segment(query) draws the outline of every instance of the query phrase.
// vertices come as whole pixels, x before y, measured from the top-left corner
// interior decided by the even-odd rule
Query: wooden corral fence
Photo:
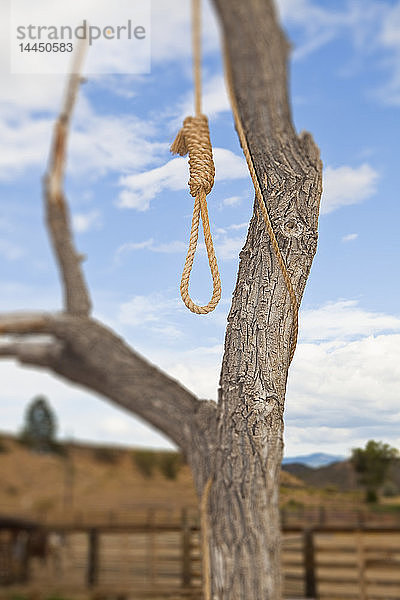
[[[400,529],[400,511],[384,511],[384,506],[378,507],[374,510],[362,505],[358,508],[342,505],[332,504],[329,505],[301,506],[297,508],[293,507],[283,507],[281,510],[281,521],[283,529],[311,527],[317,528],[332,527],[377,528],[387,527]]]
[[[325,600],[400,600],[400,529],[356,529],[350,528],[330,528],[286,531],[284,535],[283,554],[283,568],[286,586],[286,596],[302,598],[314,598]]]
[[[201,572],[200,535],[196,513],[183,509],[179,522],[158,519],[156,511],[142,523],[97,525],[92,527],[64,525],[48,527],[46,531],[47,547],[45,557],[35,556],[28,560],[28,584],[30,589],[45,590],[71,597],[85,591],[87,598],[117,598],[124,600],[151,598],[158,600],[162,598],[201,598]],[[285,529],[283,535],[284,598],[311,598],[325,600],[400,600],[400,529],[332,528],[297,528]]]

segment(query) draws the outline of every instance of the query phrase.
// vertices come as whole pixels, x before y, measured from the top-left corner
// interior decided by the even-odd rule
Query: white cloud
[[[304,58],[332,41],[345,36],[352,42],[356,54],[348,59],[348,65],[341,69],[342,74],[347,74],[352,71],[352,64],[363,61],[373,54],[384,51],[385,55],[383,59],[379,55],[380,66],[388,72],[388,80],[371,91],[373,96],[377,97],[382,103],[392,105],[400,105],[400,7],[399,3],[382,2],[378,0],[365,0],[361,3],[357,2],[347,2],[341,7],[334,5],[325,4],[310,0],[278,0],[277,4],[283,23],[297,28],[300,32],[299,40],[294,49],[293,56],[294,60]]]
[[[65,86],[65,78],[61,76],[13,75],[9,74],[8,53],[8,22],[7,7],[3,4],[0,8],[0,37],[0,82],[2,91],[0,101],[0,136],[8,150],[0,155],[0,180],[10,180],[20,177],[21,173],[30,168],[45,170],[54,123]],[[68,173],[81,177],[86,175],[96,179],[109,173],[121,173],[142,170],[158,162],[167,150],[168,144],[157,142],[154,138],[159,130],[151,124],[126,114],[99,114],[87,99],[84,85],[80,91],[77,107],[73,118],[67,165]],[[191,50],[190,37],[190,8],[188,3],[177,0],[154,0],[152,7],[153,26],[152,33],[152,60],[161,61],[190,59]],[[212,112],[217,112],[227,107],[222,76],[214,76],[204,84],[205,101]],[[204,7],[204,52],[214,52],[219,45],[216,22],[209,4]],[[124,78],[131,87],[140,80],[139,76]],[[92,78],[91,87],[104,87],[104,81]],[[115,87],[115,79],[109,77],[110,86]],[[88,5],[92,5],[94,0],[84,0]],[[144,205],[137,201],[139,207]]]
[[[319,343],[300,344],[297,350],[292,370],[290,374],[287,398],[287,435],[290,436],[290,423],[308,435],[315,444],[314,430],[318,431],[322,427],[326,428],[327,437],[325,441],[326,447],[337,444],[336,434],[337,428],[347,442],[346,447],[353,445],[355,438],[365,440],[372,436],[390,441],[397,437],[400,418],[400,412],[398,402],[398,392],[400,380],[400,364],[398,360],[400,345],[400,334],[389,334],[375,336],[371,335],[355,341],[350,341],[341,344]]]
[[[124,416],[111,416],[113,417],[108,417],[99,422],[99,427],[104,431],[114,436],[126,435],[130,433],[131,429],[131,424],[129,420]]]
[[[178,338],[183,334],[180,329],[176,324],[176,318],[183,305],[178,298],[168,298],[163,294],[156,293],[148,295],[137,295],[127,302],[120,305],[118,316],[119,323],[132,327],[142,327],[173,339]]]
[[[223,344],[213,344],[215,345],[204,347],[194,347],[190,350],[169,352],[155,352],[154,359],[159,366],[180,382],[188,389],[194,392],[199,398],[216,400],[223,348]]]
[[[341,301],[327,303],[316,309],[305,309],[301,311],[300,318],[300,332],[302,341],[319,340],[325,340],[340,341],[361,336],[375,335],[383,332],[400,331],[400,318],[382,313],[367,311],[358,306],[358,302],[354,300],[339,300]]]
[[[224,75],[222,74],[216,74],[206,79],[203,85],[202,96],[202,111],[211,119],[217,116],[222,112],[230,111],[231,109],[226,87]],[[178,126],[186,116],[193,114],[194,108],[194,101],[193,94],[191,91],[187,96],[179,109],[180,113],[178,117],[174,121],[175,126]]]
[[[93,229],[100,229],[102,226],[102,222],[100,213],[96,209],[87,213],[75,213],[72,217],[72,222],[74,230],[78,233],[84,233],[89,231]]]
[[[186,252],[187,248],[187,244],[184,242],[178,240],[174,240],[166,243],[156,244],[153,238],[150,238],[141,242],[130,242],[123,244],[117,249],[116,253],[117,257],[128,252],[140,250],[149,250],[153,252],[169,254]]]
[[[51,129],[52,125],[50,120],[41,118],[35,120],[23,117],[14,119],[2,118],[0,114],[0,135],[3,143],[8,151],[0,153],[0,180],[11,180],[19,175],[24,170],[33,166],[39,166],[42,172],[45,170],[46,159],[50,144]]]
[[[128,115],[117,116],[96,114],[93,108],[83,97],[79,104],[71,135],[70,151],[68,162],[68,170],[75,175],[86,175],[95,173],[96,178],[111,172],[112,173],[130,172],[133,167],[137,170],[148,166],[165,154],[168,144],[150,140],[155,134],[155,129],[151,123]]]
[[[346,243],[352,241],[356,240],[358,238],[359,234],[357,233],[351,233],[342,237],[342,242]]]
[[[383,28],[381,32],[381,39],[384,44],[388,46],[400,47],[400,6],[397,2],[397,4],[393,5],[391,9],[387,14],[383,24]]]
[[[239,204],[242,200],[243,199],[239,196],[233,196],[226,198],[222,201],[222,205],[225,206],[235,206]]]
[[[343,166],[336,168],[328,167],[324,170],[323,179],[323,192],[321,206],[321,214],[327,214],[341,207],[360,203],[374,195],[377,188],[377,183],[379,176],[378,172],[366,163],[356,168],[348,166]]]
[[[316,446],[328,452],[346,453],[347,449],[364,443],[369,438],[381,439],[395,444],[400,442],[398,432],[400,417],[398,394],[400,379],[400,320],[397,316],[365,310],[354,301],[342,300],[316,308],[302,311],[301,338],[289,376],[286,410],[286,436],[289,454],[314,451]],[[0,374],[9,402],[2,404],[2,428],[13,429],[21,422],[25,403],[36,393],[43,393],[49,398],[59,417],[62,432],[80,438],[132,444],[165,446],[167,441],[152,430],[142,425],[128,413],[117,409],[75,386],[64,385],[61,380],[32,369],[22,369],[8,361],[0,363]],[[187,312],[178,298],[169,298],[159,293],[148,296],[136,296],[120,307],[116,325],[130,334],[130,328],[134,327],[135,347],[140,351],[138,340],[147,339],[151,331],[171,340],[166,344],[153,345],[149,359],[202,398],[216,398],[223,346],[222,341],[214,341],[202,346],[183,344],[179,328],[181,315]],[[80,420],[75,421],[79,406]]]
[[[0,220],[0,229],[2,232],[6,232],[9,233],[13,231],[13,227],[10,221],[7,219],[3,217],[1,217]]]
[[[223,74],[218,74],[205,81],[203,88],[203,104],[205,113],[211,118],[222,112],[230,111],[231,108],[226,87],[225,78]]]
[[[150,249],[155,252],[169,254],[187,252],[187,243],[178,240],[174,240],[169,242],[156,244],[152,245]]]
[[[150,2],[133,3],[128,0],[120,0],[112,5],[106,0],[82,0],[78,2],[66,3],[55,0],[42,0],[34,5],[28,0],[20,0],[11,3],[11,24],[15,26],[19,25],[26,26],[39,23],[46,26],[67,25],[74,27],[82,24],[83,18],[88,21],[89,36],[91,27],[103,28],[110,23],[123,25],[130,17],[135,25],[141,24],[149,32],[150,24]],[[134,39],[127,40],[127,36],[121,35],[116,42],[107,40],[103,37],[96,40],[92,47],[90,43],[86,64],[87,72],[103,73],[146,71],[148,67],[148,61],[150,53],[150,38],[148,34],[141,42]],[[32,58],[21,56],[14,51],[12,65],[14,71],[26,72],[30,71],[55,73],[68,72],[70,67],[71,57],[69,53],[58,53],[59,56],[38,57]],[[42,37],[43,32],[33,30],[33,34],[39,33],[38,41],[52,41]],[[76,46],[76,40],[71,40]]]
[[[398,360],[400,345],[400,319],[394,316],[371,312],[361,308],[353,301],[341,301],[302,313],[307,318],[301,322],[302,340],[297,348],[293,365],[290,371],[286,407],[286,425],[287,453],[294,453],[315,451],[316,446],[327,452],[346,453],[350,447],[364,444],[368,438],[373,437],[394,443],[399,440],[398,427],[400,420],[400,410],[398,404],[398,392],[400,381],[400,364]],[[201,397],[215,399],[219,376],[223,344],[214,344],[207,347],[194,347],[189,351],[177,348],[166,351],[161,348],[155,350],[152,359],[157,364]]]
[[[230,225],[225,228],[215,228],[213,232],[214,244],[216,250],[217,258],[221,260],[225,260],[236,259],[244,244],[245,234],[234,237],[230,237],[228,232],[232,230],[235,231],[246,229],[249,223],[234,224]],[[168,254],[181,253],[186,253],[188,248],[188,243],[182,241],[174,240],[164,243],[156,243],[153,238],[138,242],[128,242],[123,244],[117,249],[116,254],[117,259],[128,252],[142,250],[147,250],[152,252]],[[207,252],[203,241],[198,241],[197,250],[204,254]]]
[[[9,26],[8,3],[1,3],[0,10],[0,137],[7,151],[0,154],[0,180],[10,180],[20,177],[21,173],[30,168],[45,170],[55,118],[60,108],[66,82],[64,76],[52,75],[25,75],[9,74]],[[77,175],[88,175],[98,177],[111,172],[131,171],[133,164],[138,170],[147,167],[166,150],[167,145],[152,141],[156,131],[150,124],[128,115],[121,114],[117,116],[98,113],[86,98],[85,85],[80,90],[78,103],[73,119],[67,166],[68,172]],[[79,6],[96,4],[96,11],[100,9],[97,0],[83,0]],[[71,6],[63,7],[60,3],[60,9],[70,13]],[[106,0],[100,0],[103,7],[107,5]],[[95,79],[91,85],[95,87]]]
[[[190,58],[192,49],[191,42],[191,20],[190,3],[185,0],[152,0],[152,60],[159,62],[165,62],[173,60],[180,60]],[[202,40],[203,44],[203,49],[205,53],[213,52],[219,48],[219,40],[218,27],[212,7],[210,2],[204,2],[202,18],[203,24]]]
[[[400,421],[400,411],[398,403],[398,392],[400,381],[400,365],[398,358],[400,347],[400,317],[368,311],[359,307],[355,301],[341,301],[330,303],[316,309],[302,311],[300,326],[301,337],[289,375],[286,414],[286,436],[288,448],[287,453],[315,450],[316,444],[327,451],[342,453],[355,446],[363,444],[369,438],[382,439],[394,444],[399,443],[398,428]]]
[[[178,191],[187,188],[188,174],[188,158],[179,157],[171,160],[160,167],[138,174],[124,176],[119,179],[119,185],[123,188],[119,195],[118,207],[123,208],[133,208],[140,211],[145,211],[149,209],[151,200],[164,190]],[[244,159],[238,156],[229,150],[221,148],[214,148],[213,150],[216,172],[216,181],[239,179],[248,177],[247,168]]]
[[[391,71],[390,79],[379,91],[379,97],[383,103],[387,104],[400,105],[400,4],[398,3],[390,7],[383,21],[379,37],[379,40],[383,47],[390,53],[386,63]]]
[[[22,310],[43,310],[47,311],[60,310],[61,294],[58,283],[53,286],[38,281],[35,286],[12,281],[6,281],[3,279],[0,283],[0,311],[8,312],[12,306],[12,309],[17,311]]]
[[[24,249],[17,245],[4,239],[0,239],[0,256],[9,261],[14,261],[18,260],[23,257],[25,253]]]
[[[237,224],[233,224],[229,226],[228,225],[228,229],[233,230],[238,230],[247,229],[249,225],[249,224],[247,221],[242,223]]]
[[[171,160],[162,166],[139,174],[125,176],[120,178],[119,183],[123,188],[119,195],[118,207],[123,208],[132,208],[141,211],[145,211],[149,209],[151,200],[164,189],[175,191],[180,189],[184,189],[188,176],[187,161],[183,158],[176,158]]]
[[[365,49],[371,48],[376,38],[377,25],[387,10],[387,6],[374,0],[366,0],[361,4],[353,2],[346,3],[343,7],[333,6],[325,6],[311,0],[278,0],[277,4],[283,22],[301,28],[303,37],[294,51],[294,59],[302,59],[345,33],[350,36],[355,47],[361,47]]]
[[[151,140],[155,132],[151,124],[131,116],[99,115],[87,100],[81,94],[73,120],[68,153],[67,168],[68,172],[78,176],[88,175],[92,178],[97,178],[111,172],[118,173],[131,171],[133,165],[138,169],[145,168],[166,152],[167,144]],[[0,179],[9,180],[18,176],[25,170],[32,167],[38,167],[44,173],[54,124],[55,114],[60,102],[56,101],[51,107],[51,115],[36,117],[36,111],[49,112],[48,99],[34,93],[32,104],[29,110],[26,102],[13,104],[12,96],[8,97],[9,93],[0,99],[0,135],[7,150],[0,155]],[[29,94],[29,87],[23,94],[25,99]],[[18,84],[14,89],[15,94],[19,88]],[[21,76],[14,76],[19,80]]]
[[[220,240],[216,241],[216,251],[217,257],[223,260],[237,259],[239,253],[243,247],[245,238],[243,236],[231,237],[227,236]]]
[[[228,225],[224,228],[219,227],[215,228],[214,236],[216,253],[218,259],[225,260],[237,259],[239,254],[244,245],[246,235],[245,231],[241,235],[231,236],[229,232],[233,231],[236,232],[248,229],[248,222]]]
[[[117,250],[116,253],[118,255],[128,252],[133,251],[145,249],[151,249],[154,245],[154,241],[152,237],[148,239],[141,242],[130,242],[122,244]]]
[[[247,229],[249,224],[248,222],[242,222],[244,223],[234,224],[228,225],[223,228],[219,227],[215,228],[215,233],[218,235],[225,235],[230,231],[237,231],[245,229]]]
[[[93,393],[89,393],[75,385],[67,384],[60,378],[52,376],[43,371],[37,369],[18,366],[14,361],[2,360],[0,364],[0,375],[3,389],[7,392],[1,403],[1,430],[16,431],[22,427],[24,413],[27,405],[35,395],[40,394],[46,396],[56,415],[59,427],[59,433],[62,438],[108,442],[136,446],[171,447],[170,441],[154,429],[135,418],[132,414],[109,403],[99,396]],[[79,413],[79,420],[75,417]]]

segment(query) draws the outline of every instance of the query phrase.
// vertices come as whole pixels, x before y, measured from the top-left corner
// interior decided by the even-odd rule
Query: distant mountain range
[[[284,471],[303,481],[308,487],[315,488],[323,488],[327,486],[333,486],[341,491],[352,491],[360,488],[358,481],[359,479],[349,459],[340,461],[340,457],[322,454],[324,456],[335,461],[319,466],[313,466],[300,462],[305,459],[322,456],[318,453],[294,458],[298,462],[291,462],[293,459],[289,458],[287,463],[283,465]],[[398,494],[400,491],[400,459],[397,459],[392,465],[388,474],[387,482]]]
[[[323,453],[313,453],[311,454],[284,458],[282,464],[286,465],[296,463],[305,465],[309,467],[316,468],[329,465],[336,462],[340,462],[346,460],[344,456],[334,455]]]

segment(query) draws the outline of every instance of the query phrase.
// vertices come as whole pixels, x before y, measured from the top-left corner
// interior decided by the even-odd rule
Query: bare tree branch
[[[87,41],[80,45],[66,91],[63,108],[55,125],[52,146],[50,154],[48,172],[44,178],[44,188],[47,224],[53,247],[58,263],[63,283],[64,293],[64,306],[68,313],[82,316],[88,315],[91,309],[91,304],[88,290],[84,278],[81,266],[83,257],[75,249],[71,230],[68,206],[63,191],[63,183],[66,160],[67,141],[71,118],[81,82],[81,68]]]
[[[188,455],[192,455],[194,448],[214,444],[216,435],[216,403],[200,400],[176,381],[148,362],[129,347],[122,338],[94,319],[66,314],[12,314],[0,316],[0,333],[15,338],[0,345],[0,357],[14,357],[22,363],[44,367],[61,376],[109,399],[140,417],[167,435]],[[30,337],[39,334],[49,335],[54,339],[44,342],[30,341]]]
[[[31,365],[45,367],[49,367],[61,356],[62,350],[62,345],[57,342],[46,342],[42,343],[32,342],[25,342],[18,341],[14,342],[0,344],[0,357],[5,358],[17,358],[21,363]]]
[[[0,315],[0,334],[26,334],[49,333],[48,325],[49,327],[48,320],[49,316],[44,313],[9,313]]]

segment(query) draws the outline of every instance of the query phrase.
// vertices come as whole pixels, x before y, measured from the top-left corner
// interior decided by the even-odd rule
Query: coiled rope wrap
[[[221,285],[217,262],[213,245],[209,222],[206,197],[210,192],[214,183],[215,171],[207,117],[202,114],[192,117],[187,117],[184,121],[183,126],[171,147],[171,153],[183,156],[189,153],[189,163],[190,177],[189,181],[190,193],[195,199],[188,250],[182,275],[180,289],[182,299],[188,309],[197,314],[206,314],[215,309],[221,297]],[[200,216],[202,220],[205,242],[213,283],[213,294],[208,304],[204,306],[199,306],[192,301],[189,294],[189,282],[198,240]]]

